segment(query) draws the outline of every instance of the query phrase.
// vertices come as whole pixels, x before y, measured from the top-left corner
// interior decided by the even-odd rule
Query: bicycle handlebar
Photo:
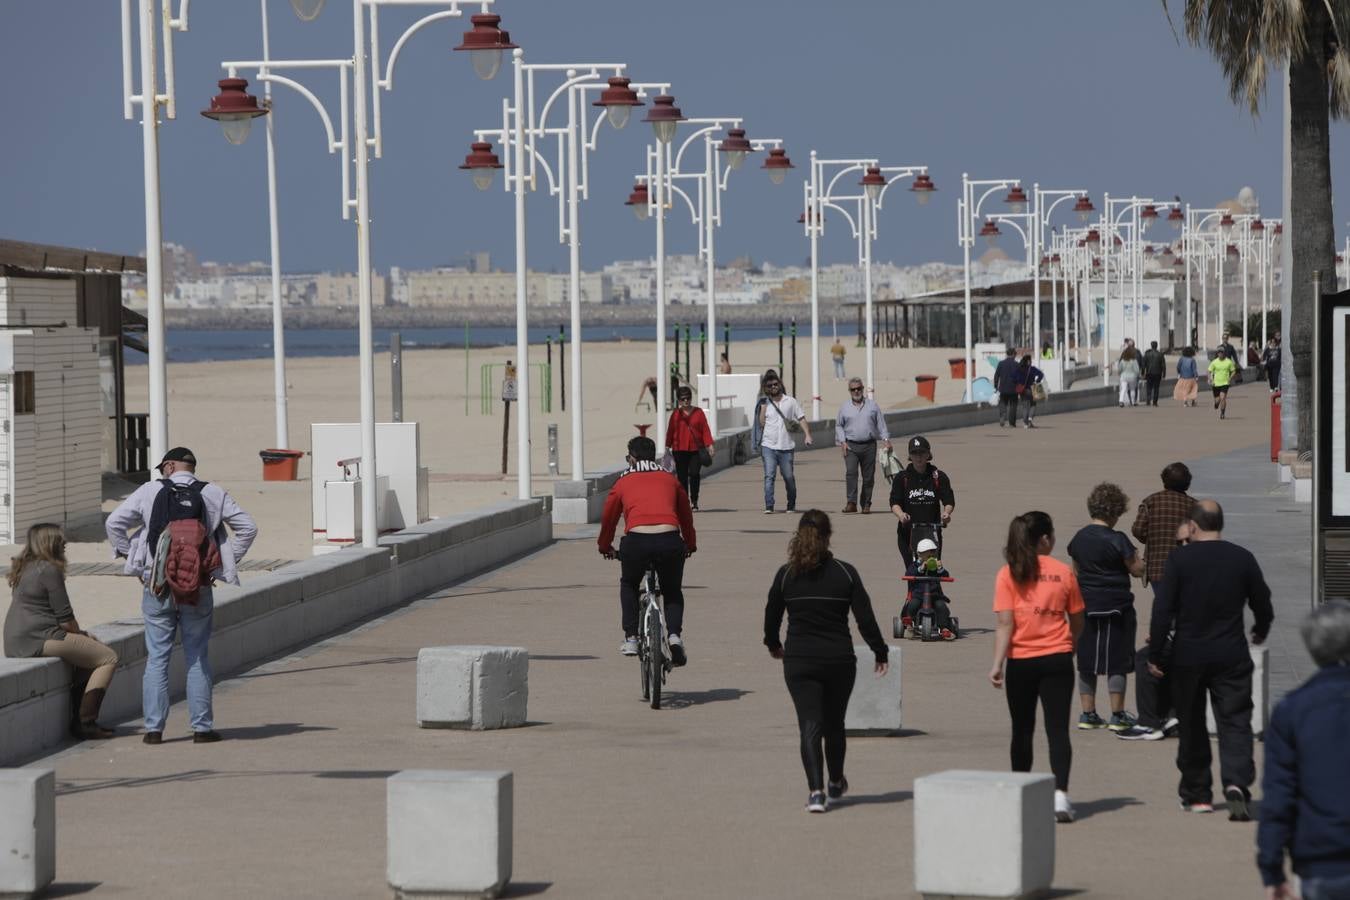
[[[954,577],[948,576],[916,576],[904,575],[901,580],[912,581],[924,581],[953,582],[955,581]]]

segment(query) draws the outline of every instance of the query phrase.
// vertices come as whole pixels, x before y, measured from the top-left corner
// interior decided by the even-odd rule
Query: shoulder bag
[[[788,418],[782,413],[776,402],[771,398],[766,398],[773,407],[783,421],[787,432],[791,434],[795,434],[802,431],[802,427],[799,422]]]
[[[1045,401],[1047,397],[1047,392],[1042,382],[1036,382],[1031,385],[1031,395],[1033,403],[1040,403]]]

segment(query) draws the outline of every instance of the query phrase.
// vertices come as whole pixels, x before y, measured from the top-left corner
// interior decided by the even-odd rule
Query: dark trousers
[[[677,479],[688,495],[692,505],[697,507],[699,498],[701,478],[701,464],[699,451],[681,451],[677,450],[671,452],[675,463]]]
[[[864,507],[870,507],[874,484],[877,445],[875,441],[863,442],[847,441],[845,457],[846,477],[846,498],[849,503],[858,503]],[[859,497],[858,486],[859,469],[861,469],[862,483],[861,497]]]
[[[1044,719],[1044,726],[1049,747],[1050,763],[1058,791],[1067,791],[1072,760],[1072,750],[1069,738],[1070,711],[1075,685],[1075,676],[1072,652],[1035,657],[1007,659],[1005,674],[1005,692],[1012,721],[1012,735],[1010,753],[1012,771],[1030,772],[1033,764],[1033,740],[1036,722],[1036,708],[1039,701]]]
[[[1145,404],[1157,406],[1158,402],[1162,375],[1149,375],[1145,376],[1146,389]]]
[[[1235,785],[1247,791],[1255,779],[1251,718],[1253,709],[1252,690],[1253,663],[1249,657],[1236,662],[1190,666],[1174,665],[1169,674],[1172,681],[1173,697],[1179,723],[1179,745],[1177,753],[1177,765],[1181,775],[1178,793],[1183,802],[1211,802],[1213,781],[1211,768],[1212,756],[1206,724],[1205,705],[1212,698],[1217,730],[1222,786]]]
[[[670,634],[681,634],[684,603],[682,584],[686,547],[678,531],[649,534],[633,532],[622,537],[619,549],[621,564],[620,594],[622,622],[625,637],[637,635],[639,625],[638,597],[642,589],[642,581],[649,563],[654,563],[662,596],[667,627]]]
[[[912,542],[917,543],[914,539],[914,530],[917,525],[919,532],[919,540],[928,537],[934,540],[938,547],[937,556],[941,559],[943,543],[943,529],[935,526],[931,523],[909,523],[897,522],[897,545],[905,567],[908,568],[913,559]]]
[[[1136,667],[1136,704],[1138,712],[1138,724],[1143,727],[1157,730],[1162,728],[1173,711],[1171,688],[1170,663],[1167,650],[1164,651],[1164,658],[1161,667],[1166,675],[1161,679],[1153,675],[1148,668],[1148,646],[1144,645],[1135,653]]]
[[[1007,425],[1015,427],[1016,424],[1020,395],[1016,393],[999,393],[999,413],[1001,421],[1006,421]]]
[[[805,658],[789,658],[784,660],[784,677],[795,707],[799,724],[801,757],[810,792],[824,790],[824,770],[828,768],[829,780],[837,783],[843,779],[846,744],[844,723],[847,709],[857,672],[857,660],[821,660]]]

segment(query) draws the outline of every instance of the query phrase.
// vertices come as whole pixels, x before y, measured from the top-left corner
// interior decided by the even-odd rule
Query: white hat
[[[917,552],[934,551],[938,550],[937,544],[931,539],[925,538],[920,541],[917,546]]]

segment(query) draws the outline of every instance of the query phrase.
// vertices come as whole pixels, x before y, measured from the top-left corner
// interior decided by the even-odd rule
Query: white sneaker
[[[827,811],[828,807],[828,801],[826,793],[822,791],[810,793],[806,807],[806,811],[810,813],[823,813]]]
[[[620,647],[621,654],[625,656],[636,656],[638,653],[638,642],[636,636],[630,636],[625,638]]]
[[[1070,802],[1067,792],[1056,790],[1054,797],[1055,818],[1058,823],[1070,823],[1074,821],[1075,814],[1073,807]]]
[[[671,652],[671,664],[676,667],[684,666],[687,662],[687,656],[681,634],[672,634],[667,637]]]

